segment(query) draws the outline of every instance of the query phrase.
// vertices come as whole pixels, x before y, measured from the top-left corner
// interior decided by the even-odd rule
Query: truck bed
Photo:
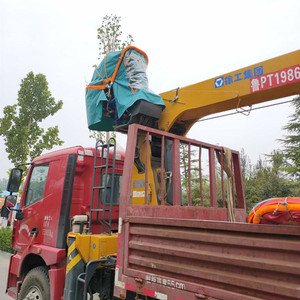
[[[230,179],[233,199],[230,223],[229,221],[227,191],[223,184],[229,180],[224,174],[223,148],[137,125],[130,125],[129,130],[120,202],[119,236],[118,255],[115,280],[115,296],[122,298],[128,290],[143,296],[136,299],[161,299],[165,300],[218,299],[261,299],[284,300],[300,299],[300,227],[296,225],[267,225],[246,223],[246,211],[238,153],[233,150],[231,167],[234,176]],[[145,205],[132,205],[132,168],[134,161],[136,137],[145,133],[146,144],[150,145],[150,136],[161,139],[163,145],[166,138],[172,142],[172,157],[173,191],[171,205],[167,202],[155,206],[147,205],[148,197],[145,189]],[[208,208],[201,196],[201,202],[195,203],[193,197],[193,191],[190,183],[185,192],[188,200],[185,204],[182,200],[182,182],[180,178],[182,167],[180,163],[180,143],[186,144],[190,155],[192,146],[201,149],[207,149],[209,158],[210,199]],[[165,151],[161,146],[161,169],[164,168]],[[199,159],[199,179],[202,179],[202,165]],[[215,157],[222,153],[218,168]],[[191,173],[190,163],[192,159],[188,158],[188,169]],[[217,168],[221,169],[221,174],[217,177]],[[145,175],[145,187],[149,185]],[[191,175],[187,174],[186,178],[190,179]],[[222,193],[217,191],[218,186]],[[147,162],[145,171],[147,175]]]
[[[134,216],[128,216],[123,226],[123,233],[125,240],[123,245],[122,270],[123,280],[130,285],[135,285],[135,291],[142,294],[145,289],[158,292],[168,297],[164,299],[205,299],[209,297],[219,299],[279,299],[300,299],[300,243],[299,239],[300,231],[298,226],[287,226],[263,225],[182,219],[158,218]]]

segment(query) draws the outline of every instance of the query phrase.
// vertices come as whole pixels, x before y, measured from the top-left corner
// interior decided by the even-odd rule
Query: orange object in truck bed
[[[283,224],[300,223],[300,198],[285,197],[287,198],[274,198],[265,200],[257,204],[252,210],[249,215],[248,220],[249,223],[262,224]]]

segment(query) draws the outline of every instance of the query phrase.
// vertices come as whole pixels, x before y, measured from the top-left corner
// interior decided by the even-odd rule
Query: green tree
[[[103,18],[101,26],[97,30],[97,37],[99,41],[99,59],[102,60],[109,52],[122,50],[126,47],[130,45],[134,42],[133,38],[130,34],[126,36],[125,40],[122,41],[121,18],[117,16],[112,14],[113,15],[107,15]],[[90,131],[90,138],[93,138],[97,140],[101,139],[104,140],[105,138],[107,141],[110,135],[111,134],[107,133],[106,138],[104,133],[96,131]],[[98,65],[94,65],[95,69]],[[111,136],[115,136],[114,132]]]
[[[245,194],[247,202],[247,208],[249,212],[255,204],[261,201],[269,198],[293,196],[292,189],[293,185],[290,181],[279,176],[274,168],[270,167],[266,167],[261,170],[258,170],[254,176],[245,182]]]
[[[12,248],[11,243],[12,233],[12,229],[9,227],[1,227],[0,230],[0,250],[6,252],[10,253],[14,253],[14,251]]]
[[[252,173],[252,167],[250,159],[248,155],[246,154],[244,149],[242,148],[240,152],[241,171],[242,172],[243,180],[245,180],[251,177]]]
[[[294,106],[295,110],[294,114],[291,115],[288,124],[283,128],[288,132],[281,141],[284,146],[283,154],[284,153],[286,158],[284,170],[290,174],[294,179],[299,180],[300,178],[300,95],[299,97],[294,98],[292,104]]]
[[[282,174],[284,176],[282,172],[281,173],[282,168],[285,163],[285,159],[284,154],[282,150],[273,150],[271,154],[269,155],[265,155],[270,159],[268,160],[272,165],[273,171],[278,175]]]
[[[284,156],[281,150],[273,150],[270,155],[266,155],[267,159],[265,160],[259,159],[255,166],[248,164],[245,172],[251,175],[243,177],[245,194],[246,199],[247,211],[249,212],[255,204],[261,201],[269,198],[280,197],[288,197],[299,196],[300,186],[299,182],[292,181],[288,175],[287,177],[287,173],[282,170],[282,166],[285,164]]]
[[[126,47],[130,45],[134,42],[133,37],[129,34],[124,41],[122,41],[121,18],[115,15],[107,15],[103,18],[101,26],[97,30],[98,34],[97,37],[99,40],[99,59],[103,59],[109,52],[122,50]]]
[[[3,178],[1,179],[0,180],[0,188],[3,190],[1,191],[6,190],[7,185],[8,181],[8,179],[7,178]]]
[[[182,193],[183,201],[184,205],[188,205],[188,201],[189,181],[189,155],[190,157],[190,179],[191,193],[199,181],[199,167],[198,160],[196,157],[197,154],[195,149],[191,146],[190,147],[190,155],[189,152],[189,148],[188,144],[182,143],[180,145],[180,169],[181,175]]]
[[[32,160],[35,157],[40,155],[44,149],[50,150],[55,145],[62,145],[63,141],[59,139],[58,135],[59,131],[57,126],[47,128],[46,130],[40,126],[41,122],[51,115],[53,115],[61,108],[63,104],[62,100],[56,102],[48,88],[48,83],[44,74],[39,74],[35,75],[31,71],[21,82],[19,91],[17,104],[5,106],[3,110],[3,118],[0,118],[0,134],[4,139],[6,151],[11,162],[15,165],[26,163],[28,158]]]

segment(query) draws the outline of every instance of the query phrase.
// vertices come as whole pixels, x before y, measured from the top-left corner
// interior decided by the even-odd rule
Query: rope
[[[104,79],[102,75],[98,72],[97,67],[95,67],[95,71],[101,78],[103,82],[104,80]]]
[[[284,205],[287,213],[289,216],[291,221],[294,221],[294,219],[291,214],[288,208],[289,203],[288,205],[287,200],[288,198],[286,197],[284,202],[278,202],[276,209],[273,211],[273,215],[276,214],[279,208],[279,205]]]
[[[107,54],[104,59],[104,66],[106,78],[108,78],[106,67],[106,61],[107,57],[110,52],[108,53]]]
[[[257,214],[256,213],[255,208],[252,209],[255,216],[261,220],[267,220],[265,221],[270,222],[274,224],[278,224],[276,222],[272,220],[268,220],[264,218],[264,217]]]
[[[236,111],[231,113],[230,113],[212,117],[198,120],[197,122],[199,122],[215,119],[228,116],[238,114],[242,112],[240,111]],[[250,111],[262,109],[275,106],[283,104],[289,103],[293,101],[293,99],[291,100],[285,101],[278,103],[262,106],[250,109],[252,110]]]
[[[227,175],[227,182],[226,186],[227,190],[227,201],[228,221],[231,222],[235,222],[234,209],[234,202],[232,190],[232,179],[234,175],[232,169],[231,164],[232,166],[232,154],[230,149],[228,148],[223,147],[223,153],[221,152],[222,153],[217,152],[217,158],[220,164],[221,164],[221,155],[224,155],[223,166],[224,170]]]

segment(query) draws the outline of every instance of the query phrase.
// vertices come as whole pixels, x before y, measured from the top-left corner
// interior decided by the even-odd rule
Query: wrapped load
[[[274,198],[265,200],[260,202],[254,206],[249,215],[248,219],[248,223],[263,224],[296,224],[300,223],[300,198],[287,197],[285,198]]]
[[[131,123],[137,123],[149,126],[154,127],[161,113],[165,106],[161,97],[151,91],[148,86],[148,80],[146,70],[148,63],[148,56],[142,51],[134,46],[129,46],[122,51],[118,51],[109,53],[95,70],[91,82],[86,88],[86,108],[87,112],[88,128],[92,130],[105,131],[111,131],[119,127],[124,127]]]

